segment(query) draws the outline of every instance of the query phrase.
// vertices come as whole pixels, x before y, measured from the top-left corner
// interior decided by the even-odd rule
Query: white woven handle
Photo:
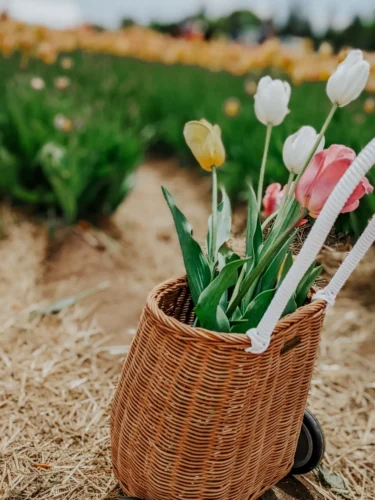
[[[314,295],[313,300],[325,300],[330,307],[334,305],[336,297],[350,276],[375,240],[375,218],[374,216],[361,236],[338,270],[328,285],[323,289],[319,291]]]
[[[293,294],[302,278],[315,259],[341,210],[352,193],[375,162],[375,137],[360,153],[338,183],[325,204],[311,231],[293,265],[286,276],[257,328],[250,329],[247,334],[251,340],[251,347],[246,351],[258,354],[263,353],[269,345],[272,333],[284,310],[290,298]]]

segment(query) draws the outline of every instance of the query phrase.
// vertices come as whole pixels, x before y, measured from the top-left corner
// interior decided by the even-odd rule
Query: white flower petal
[[[348,104],[359,96],[364,89],[369,76],[370,67],[368,62],[363,60],[363,53],[359,50],[352,50],[348,55],[345,60],[341,63],[333,74],[329,79],[327,83],[326,92],[332,103],[335,103],[342,107]]]
[[[259,121],[264,124],[279,125],[284,119],[289,112],[288,106],[291,92],[291,89],[289,83],[279,80],[273,80],[268,76],[262,78],[259,82],[256,94],[255,95],[255,113]]]

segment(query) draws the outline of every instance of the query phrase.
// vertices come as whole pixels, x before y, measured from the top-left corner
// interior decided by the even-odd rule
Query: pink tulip
[[[264,214],[267,218],[275,212],[275,211],[279,209],[282,199],[285,193],[286,185],[283,189],[280,183],[273,183],[267,187],[265,195],[263,199]]]
[[[310,217],[317,218],[325,203],[336,185],[354,160],[356,156],[355,152],[351,149],[341,145],[333,145],[326,149],[320,152],[315,155],[298,182],[295,193],[297,199],[301,206],[308,208]],[[353,212],[359,205],[359,200],[366,194],[372,193],[374,189],[371,185],[366,177],[364,177],[352,194],[346,203],[341,213]]]

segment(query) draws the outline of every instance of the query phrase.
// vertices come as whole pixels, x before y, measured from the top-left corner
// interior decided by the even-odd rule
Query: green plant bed
[[[196,162],[187,150],[182,133],[184,124],[191,119],[205,118],[221,126],[227,154],[226,164],[219,172],[219,179],[231,195],[241,199],[246,191],[245,178],[250,178],[256,186],[264,145],[265,129],[256,119],[253,107],[253,98],[246,94],[244,84],[247,78],[259,79],[259,74],[242,77],[236,77],[226,73],[214,73],[195,67],[176,65],[168,66],[105,55],[78,52],[70,55],[75,63],[70,71],[64,72],[58,64],[47,66],[36,60],[31,60],[29,68],[19,76],[19,56],[0,60],[2,78],[0,84],[0,133],[1,157],[16,166],[17,180],[10,181],[32,193],[44,193],[44,197],[38,194],[40,205],[44,208],[51,205],[70,220],[96,212],[111,212],[126,193],[126,189],[115,189],[125,185],[145,149],[171,153],[181,156],[184,164]],[[288,173],[280,161],[283,143],[287,137],[305,123],[305,117],[309,116],[310,124],[319,130],[331,105],[323,90],[325,83],[305,83],[292,89],[290,108],[292,112],[279,127],[274,128],[266,176],[266,185],[272,182],[286,182]],[[326,136],[326,145],[342,143],[358,152],[373,137],[375,128],[375,114],[365,114],[363,109],[365,94],[336,114]],[[52,142],[66,149],[66,165],[75,180],[59,194],[57,184],[51,180],[50,168],[41,162],[40,151],[47,142]],[[359,210],[353,214],[342,218],[340,225],[358,232],[375,209],[375,194],[364,199]],[[63,114],[83,124],[82,128],[67,135],[55,129],[53,119],[56,114]],[[238,116],[230,117],[225,114],[224,104],[231,96],[239,100],[241,108]],[[63,92],[53,87],[53,79],[65,73],[71,80],[71,86]],[[46,82],[46,88],[40,92],[31,89],[29,83],[32,76],[41,76]],[[62,201],[67,189],[76,201],[76,209],[63,207]],[[22,196],[9,186],[0,183],[0,192],[22,200]],[[375,172],[368,176],[374,185]]]
[[[54,77],[62,75],[56,69],[42,66],[44,73],[30,69],[26,74],[11,75],[3,88],[0,115],[0,194],[17,202],[31,204],[43,213],[61,216],[69,223],[81,218],[93,219],[100,215],[110,215],[130,191],[134,169],[142,160],[144,148],[137,124],[129,121],[129,115],[120,107],[92,95],[89,90],[85,96],[86,83],[82,85],[70,74],[71,85],[64,91],[56,89],[53,83]],[[35,73],[45,79],[46,87],[39,91],[31,88],[30,81]],[[45,74],[48,68],[52,74]]]

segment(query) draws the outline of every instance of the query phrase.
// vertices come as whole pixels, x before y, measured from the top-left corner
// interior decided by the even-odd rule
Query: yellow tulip
[[[364,111],[369,114],[374,112],[375,110],[375,102],[374,98],[367,98],[364,103]]]
[[[257,89],[257,85],[255,81],[252,79],[247,79],[245,83],[245,90],[248,95],[253,95],[255,94]]]
[[[241,108],[239,100],[235,98],[230,98],[225,101],[223,108],[225,114],[229,117],[234,117],[238,115],[240,111]]]
[[[199,121],[191,121],[186,124],[184,128],[184,136],[187,144],[201,167],[207,171],[211,171],[213,166],[215,167],[219,167],[225,162],[225,151],[221,137],[221,130],[219,126],[210,124],[207,120],[203,119]]]

